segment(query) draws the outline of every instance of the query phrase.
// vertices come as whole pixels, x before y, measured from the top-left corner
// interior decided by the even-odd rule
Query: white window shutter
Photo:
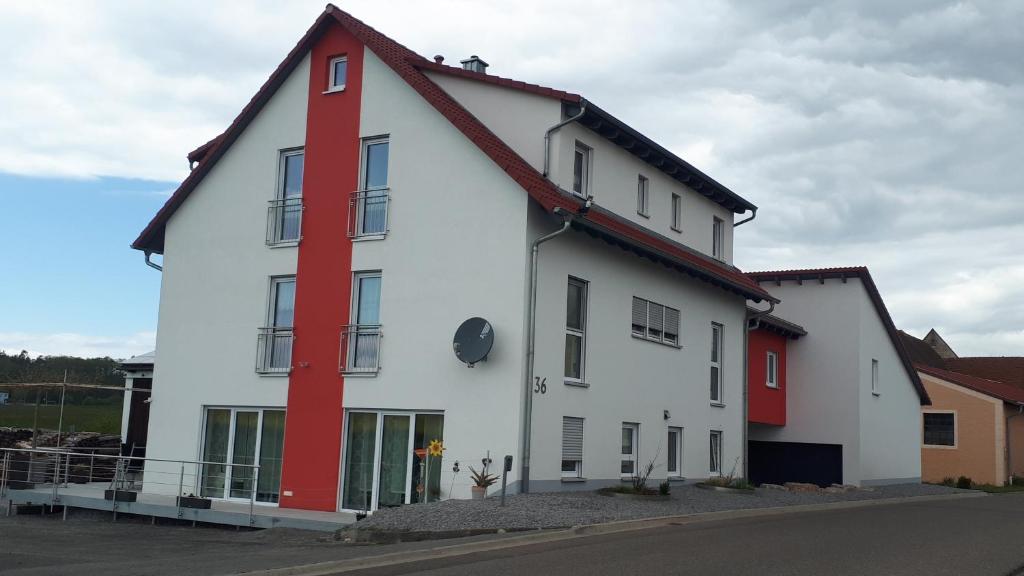
[[[582,461],[583,457],[583,418],[563,417],[562,446],[562,460],[578,461]]]

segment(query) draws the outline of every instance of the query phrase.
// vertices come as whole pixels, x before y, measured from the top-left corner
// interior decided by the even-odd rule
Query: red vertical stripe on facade
[[[765,330],[755,330],[750,333],[748,344],[748,422],[784,426],[786,422],[786,350],[788,338]],[[767,387],[767,354],[770,350],[778,353],[778,389]]]
[[[340,26],[333,26],[313,45],[310,70],[303,185],[304,210],[296,280],[293,363],[289,387],[280,503],[282,507],[334,511],[337,507],[343,416],[342,402],[343,382],[338,365],[341,327],[348,323],[350,313],[352,244],[347,235],[348,200],[351,192],[357,190],[360,151],[359,126],[364,46]],[[343,55],[347,57],[347,75],[344,92],[327,93],[330,60]]]

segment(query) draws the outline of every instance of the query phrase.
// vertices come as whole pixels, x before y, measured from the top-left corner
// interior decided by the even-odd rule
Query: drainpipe
[[[1006,458],[1007,474],[1010,484],[1013,484],[1014,477],[1012,463],[1011,439],[1012,437],[1010,427],[1012,419],[1023,414],[1024,414],[1024,404],[1018,404],[1018,412],[1006,417],[1005,430]]]
[[[162,271],[162,266],[155,263],[151,261],[152,252],[146,250],[144,253],[146,265],[158,271]]]
[[[525,359],[525,368],[523,416],[521,425],[522,433],[521,464],[521,493],[529,493],[533,391],[536,319],[536,308],[538,277],[538,258],[540,245],[564,233],[569,229],[572,219],[572,214],[560,207],[556,207],[553,211],[563,218],[562,226],[557,230],[538,238],[532,243],[530,277],[530,293],[526,312],[527,328],[527,341]],[[590,205],[589,198],[586,206],[580,210],[582,214]]]
[[[587,100],[581,100],[581,107],[579,112],[575,115],[558,123],[551,127],[545,132],[544,141],[544,157],[543,176],[546,177],[550,174],[550,136],[564,126],[570,123],[579,120],[586,113]]]
[[[757,209],[753,207],[751,216],[733,224],[734,228],[751,221],[755,219],[757,213]]]
[[[771,314],[776,304],[769,301],[770,306],[767,310],[746,314],[746,330],[744,330],[743,349],[742,417],[742,440],[743,478],[749,481],[748,452],[749,402],[749,332],[759,327],[761,317]]]

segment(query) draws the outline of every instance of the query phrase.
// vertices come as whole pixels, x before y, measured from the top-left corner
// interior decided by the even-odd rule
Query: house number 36
[[[535,378],[534,393],[546,394],[547,390],[546,378],[536,377]]]

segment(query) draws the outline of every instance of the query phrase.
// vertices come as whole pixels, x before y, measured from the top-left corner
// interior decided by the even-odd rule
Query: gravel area
[[[381,510],[356,524],[357,529],[435,531],[501,529],[514,530],[567,527],[613,521],[730,510],[749,509],[835,502],[947,494],[969,491],[928,484],[906,484],[879,487],[842,493],[798,492],[758,488],[749,494],[734,494],[702,489],[692,485],[672,487],[671,500],[645,501],[605,496],[592,492],[560,492],[507,496],[507,506],[501,509],[497,496],[483,501],[453,500]]]

